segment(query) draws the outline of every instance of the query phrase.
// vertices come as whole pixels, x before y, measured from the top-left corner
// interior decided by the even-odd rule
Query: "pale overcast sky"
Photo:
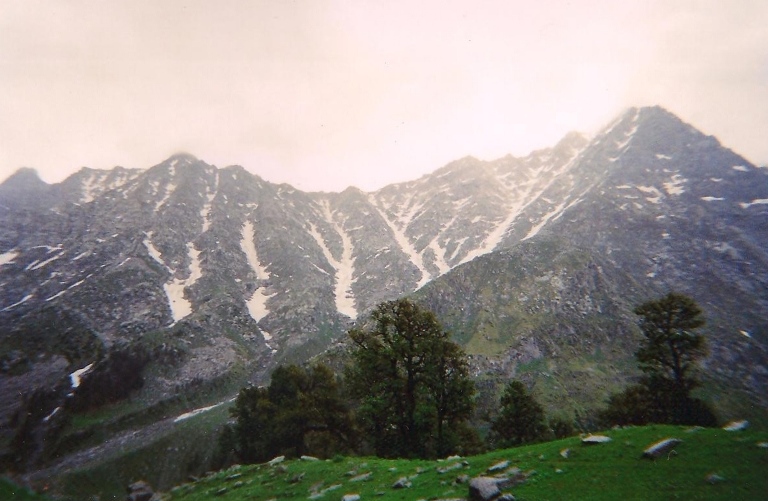
[[[149,167],[182,150],[219,167],[238,164],[272,182],[287,182],[303,190],[341,190],[350,185],[371,191],[389,183],[412,179],[465,155],[491,159],[552,145],[571,129],[592,134],[628,106],[660,104],[757,164],[768,164],[768,0],[569,1],[325,0],[288,1],[84,0],[0,0],[0,180],[23,166],[36,168],[46,182],[57,182],[80,168]]]

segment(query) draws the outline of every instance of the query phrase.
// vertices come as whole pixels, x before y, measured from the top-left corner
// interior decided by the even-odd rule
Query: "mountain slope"
[[[768,169],[759,168],[661,108],[629,109],[592,139],[571,133],[552,148],[489,162],[466,157],[414,181],[391,185],[369,194],[352,187],[341,193],[308,193],[268,182],[236,166],[218,168],[183,153],[146,170],[82,170],[58,185],[48,186],[26,169],[0,185],[0,341],[3,445],[13,437],[15,412],[31,404],[35,390],[58,388],[39,412],[39,421],[83,400],[86,389],[74,387],[72,373],[83,368],[84,382],[118,371],[115,353],[123,353],[142,367],[143,387],[127,388],[129,405],[109,409],[114,432],[224,399],[247,381],[259,383],[277,363],[303,361],[327,348],[378,303],[415,292],[468,349],[477,378],[496,384],[510,376],[528,378],[552,406],[563,402],[585,415],[633,374],[632,356],[638,337],[632,306],[673,289],[690,294],[706,310],[712,355],[705,363],[713,395],[724,395],[723,409],[742,398],[768,409],[763,389],[768,385]]]

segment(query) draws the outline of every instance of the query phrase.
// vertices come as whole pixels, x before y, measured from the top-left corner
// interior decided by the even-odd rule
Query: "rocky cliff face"
[[[218,168],[188,155],[177,155],[147,170],[82,170],[56,186],[45,185],[32,171],[22,170],[0,186],[0,337],[4,388],[44,386],[100,359],[114,347],[133,343],[165,362],[147,379],[142,395],[146,402],[156,402],[211,381],[254,381],[281,361],[304,361],[341,337],[354,320],[382,301],[414,292],[434,310],[473,356],[478,373],[501,377],[529,373],[546,384],[553,402],[565,394],[579,405],[593,405],[627,368],[637,342],[632,306],[671,289],[691,294],[707,312],[713,355],[706,365],[717,382],[753,395],[766,408],[764,392],[768,375],[768,169],[759,168],[660,108],[630,109],[592,139],[571,133],[553,148],[487,162],[465,157],[421,178],[368,193],[350,187],[342,193],[307,193],[265,181],[237,166]],[[7,424],[19,399],[5,393]],[[578,389],[594,374],[604,389]]]

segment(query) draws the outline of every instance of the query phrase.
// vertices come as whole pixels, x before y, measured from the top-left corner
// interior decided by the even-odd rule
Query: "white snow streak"
[[[218,171],[216,171],[215,175],[213,188],[209,190],[206,186],[206,202],[201,210],[200,214],[203,221],[202,233],[204,233],[210,228],[211,220],[210,213],[213,201],[216,195],[218,187]]]
[[[77,370],[70,374],[70,379],[72,388],[74,389],[78,388],[81,382],[81,377],[89,371],[90,371],[94,364],[93,362],[85,367]]]
[[[80,199],[80,203],[88,203],[94,200],[97,194],[97,186],[99,181],[101,181],[100,177],[93,173],[89,178],[83,182],[83,193]]]
[[[15,250],[11,250],[4,253],[0,254],[0,266],[1,266],[12,263],[15,258],[19,256],[19,252]]]
[[[672,160],[672,157],[667,155],[661,154],[657,154],[655,155],[657,159]]]
[[[168,268],[163,261],[160,253],[154,246],[151,241],[153,235],[153,231],[145,233],[146,237],[143,242],[148,251],[149,255],[157,262],[167,269],[172,273],[174,272]]]
[[[539,223],[533,227],[531,229],[528,233],[522,240],[524,241],[531,238],[539,233],[539,232],[551,219],[560,214],[564,211],[567,200],[560,204],[551,211],[543,216]]]
[[[332,254],[326,244],[322,236],[318,231],[316,227],[310,223],[309,233],[317,242],[329,264],[335,269],[335,289],[334,294],[337,311],[354,319],[357,315],[352,292],[351,287],[354,280],[353,275],[354,270],[352,254],[353,250],[351,240],[347,234],[339,229],[333,220],[329,209],[327,205],[323,207],[326,211],[325,218],[330,218],[342,240],[343,248],[341,259],[337,260]],[[315,265],[321,272],[328,274],[325,270]]]
[[[172,194],[175,190],[177,186],[175,183],[169,182],[166,186],[165,194],[161,200],[156,203],[154,210],[156,212],[166,203]]]
[[[568,162],[567,162],[557,171],[553,173],[546,173],[549,177],[549,181],[544,184],[538,192],[533,193],[533,187],[536,183],[537,179],[531,179],[527,185],[526,189],[523,193],[516,196],[516,202],[511,206],[507,217],[489,233],[481,246],[468,253],[462,260],[460,264],[468,262],[479,256],[491,252],[500,244],[511,225],[529,205],[542,196],[545,191],[563,174],[571,168],[584,150],[588,145],[583,148],[575,152]],[[541,169],[536,173],[541,175],[545,169]]]
[[[749,203],[740,203],[739,205],[743,208],[745,209],[750,207],[751,206],[755,205],[768,204],[768,199],[756,199]]]
[[[36,261],[32,263],[25,268],[25,271],[33,270],[37,270],[58,259],[67,252],[64,251],[51,258],[48,259],[41,262]]]
[[[688,180],[677,174],[675,174],[670,181],[663,184],[665,190],[668,195],[678,195],[682,194],[686,190],[681,186]]]
[[[188,287],[193,285],[202,275],[199,257],[200,251],[196,250],[191,242],[187,242],[188,255],[190,259],[190,274],[188,278],[184,279],[174,278],[163,286],[168,298],[171,311],[174,323],[178,321],[192,313],[192,303],[184,297],[184,290]]]
[[[28,294],[19,301],[15,303],[4,308],[2,311],[7,311],[11,309],[24,303],[33,297],[34,297],[34,294]]]
[[[262,265],[259,259],[255,245],[255,231],[252,221],[246,221],[241,231],[241,248],[245,254],[248,264],[254,272],[258,280],[268,280],[270,275],[265,266]],[[267,300],[275,294],[267,295],[265,288],[257,288],[246,302],[249,313],[254,320],[259,321],[269,314],[269,310],[267,307]]]
[[[399,228],[388,218],[383,210],[378,206],[377,201],[369,194],[369,201],[379,214],[392,232],[395,239],[402,251],[408,256],[410,260],[419,270],[421,274],[421,279],[417,284],[416,289],[420,288],[432,278],[424,265],[423,258],[415,249],[406,235],[404,231]],[[408,216],[412,216],[420,206],[409,210]],[[407,221],[405,222],[401,219],[400,221],[402,225],[403,229],[407,228]]]
[[[737,171],[744,172],[748,172],[749,170],[746,166],[740,165],[734,165],[736,166],[732,166],[732,169]]]
[[[703,196],[705,197],[701,197],[701,200],[709,202],[714,201],[722,201],[726,199],[722,197],[707,196]]]

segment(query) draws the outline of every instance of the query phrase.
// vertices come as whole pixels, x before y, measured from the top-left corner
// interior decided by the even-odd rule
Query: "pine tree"
[[[492,421],[490,439],[491,443],[497,447],[511,447],[542,440],[545,436],[547,429],[545,422],[545,414],[542,407],[526,389],[522,382],[514,380],[508,383],[501,398],[499,415]]]

